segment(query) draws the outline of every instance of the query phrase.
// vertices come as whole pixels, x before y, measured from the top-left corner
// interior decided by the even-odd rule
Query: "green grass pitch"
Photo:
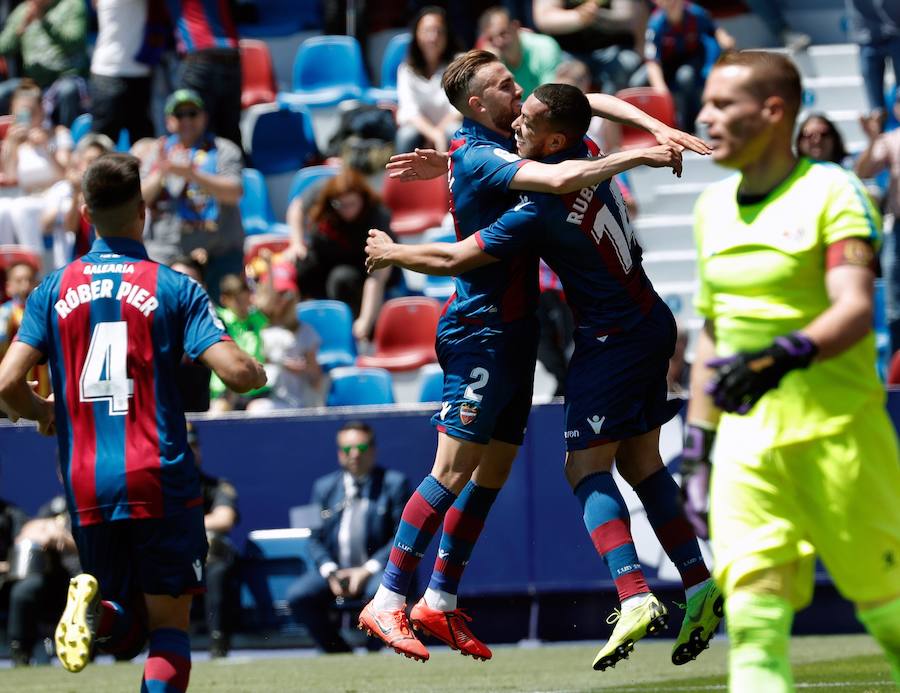
[[[606,690],[628,693],[647,691],[655,693],[725,690],[727,643],[720,635],[706,653],[689,665],[674,667],[669,661],[671,641],[643,641],[628,660],[605,672],[595,672],[590,668],[598,644],[534,647],[497,647],[492,662],[480,663],[436,647],[429,662],[417,663],[390,653],[310,657],[249,659],[236,652],[227,660],[194,663],[190,692],[263,692],[300,691],[345,692],[367,691],[430,692],[485,691],[573,692]],[[868,693],[895,691],[886,664],[873,641],[864,636],[795,637],[791,648],[795,675],[799,690]],[[69,674],[57,666],[0,671],[0,690],[19,693],[115,693],[138,690],[141,676],[140,663],[116,664],[94,664],[78,675]]]

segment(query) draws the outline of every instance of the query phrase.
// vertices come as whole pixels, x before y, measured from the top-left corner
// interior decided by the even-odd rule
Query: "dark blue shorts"
[[[97,578],[103,598],[127,604],[137,593],[176,596],[205,592],[205,566],[208,547],[203,521],[203,507],[198,505],[175,516],[157,519],[121,520],[74,528],[73,534],[78,547],[82,570]]]
[[[645,318],[630,330],[608,334],[602,339],[583,327],[575,331],[574,350],[566,378],[565,437],[568,450],[578,450],[647,433],[677,415],[683,402],[679,399],[668,401],[666,377],[669,360],[673,353],[676,339],[676,324],[671,312],[663,301],[658,301]]]
[[[522,444],[531,406],[539,329],[537,320],[524,320],[499,330],[483,328],[465,334],[439,338],[437,345],[438,358],[444,373],[441,411],[433,415],[432,422],[438,430],[459,439],[485,444],[492,439],[516,445]]]

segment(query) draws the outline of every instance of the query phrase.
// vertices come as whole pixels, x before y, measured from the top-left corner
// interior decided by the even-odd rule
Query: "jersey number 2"
[[[86,360],[80,376],[80,398],[82,402],[108,401],[110,415],[124,415],[128,413],[130,399],[134,391],[134,381],[127,377],[127,361],[128,327],[125,321],[99,323],[94,328]]]

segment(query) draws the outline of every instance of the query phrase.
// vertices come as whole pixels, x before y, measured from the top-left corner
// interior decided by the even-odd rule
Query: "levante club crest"
[[[468,425],[474,421],[477,417],[479,410],[477,406],[467,402],[465,402],[460,405],[459,416],[463,425]]]

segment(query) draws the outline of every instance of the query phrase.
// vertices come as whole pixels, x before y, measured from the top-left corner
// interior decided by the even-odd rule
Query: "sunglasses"
[[[365,453],[370,449],[371,445],[370,443],[362,443],[354,445],[339,446],[340,451],[345,455],[348,455],[355,450],[356,451],[361,454]]]
[[[188,110],[184,111],[179,111],[172,114],[176,119],[181,120],[185,118],[195,118],[199,116],[200,112],[197,110]]]

